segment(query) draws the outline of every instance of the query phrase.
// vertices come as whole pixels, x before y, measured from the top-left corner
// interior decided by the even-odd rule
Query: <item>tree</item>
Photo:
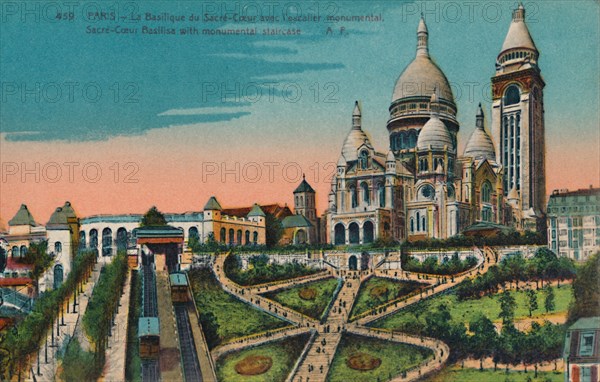
[[[527,305],[529,312],[529,317],[532,317],[532,312],[537,309],[538,309],[538,305],[537,294],[533,289],[529,289],[526,291],[527,301]]]
[[[546,312],[547,313],[555,309],[555,298],[554,289],[550,286],[548,285],[545,289],[545,296],[544,305]]]
[[[470,338],[470,352],[475,357],[479,357],[480,363],[480,370],[483,370],[483,358],[493,355],[493,350],[497,345],[497,337],[494,325],[491,320],[482,314],[481,314],[469,323],[469,330],[474,333]]]
[[[283,227],[281,221],[272,214],[267,212],[265,221],[266,237],[266,244],[268,248],[272,248],[278,244],[283,234]]]
[[[163,214],[153,205],[144,215],[141,222],[140,227],[160,226],[164,226],[168,224]]]
[[[575,300],[569,311],[569,317],[568,322],[571,323],[582,317],[587,317],[600,316],[600,282],[598,275],[600,272],[600,251],[587,260],[578,270],[576,277],[572,284]]]
[[[513,324],[515,306],[516,302],[514,298],[509,291],[505,290],[502,294],[499,300],[501,309],[499,316],[503,321],[503,325]]]

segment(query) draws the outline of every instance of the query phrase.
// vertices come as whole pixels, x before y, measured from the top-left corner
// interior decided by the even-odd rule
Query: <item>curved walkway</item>
[[[497,262],[496,254],[488,247],[478,251],[480,261],[475,267],[457,276],[451,277],[437,277],[395,270],[377,269],[365,272],[347,271],[341,277],[343,284],[324,323],[318,321],[263,297],[259,294],[283,288],[334,276],[330,271],[282,282],[277,282],[251,287],[243,287],[230,280],[223,271],[223,264],[227,254],[217,255],[213,270],[224,289],[241,300],[290,322],[295,327],[282,329],[247,337],[221,346],[213,350],[212,355],[214,361],[226,353],[316,329],[316,335],[304,357],[299,362],[299,366],[289,380],[295,382],[325,382],[332,361],[344,331],[385,340],[415,345],[427,348],[433,351],[434,357],[423,364],[406,372],[406,374],[395,377],[391,381],[415,381],[425,375],[441,368],[449,358],[450,348],[443,342],[436,339],[386,330],[369,328],[365,325],[422,300],[452,288],[465,279],[487,271],[489,267]],[[349,315],[362,282],[372,276],[383,277],[399,280],[425,282],[433,280],[438,283],[428,286],[425,294],[417,295],[398,301],[393,301],[385,305],[381,312],[365,316],[349,324]],[[420,276],[427,276],[426,280]]]

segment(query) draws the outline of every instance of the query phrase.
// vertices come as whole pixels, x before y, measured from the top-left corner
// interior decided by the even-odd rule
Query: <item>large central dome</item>
[[[454,103],[454,100],[451,88],[446,77],[439,67],[433,62],[429,56],[418,55],[406,68],[397,80],[392,97],[392,102],[404,98],[409,97],[420,96],[429,98],[431,94],[435,91],[439,92],[440,99],[441,98]]]
[[[454,103],[452,91],[448,81],[441,69],[433,62],[429,55],[428,42],[428,29],[422,16],[418,24],[417,36],[417,42],[416,57],[404,70],[398,79],[395,86],[392,98],[392,103],[398,100],[409,97],[426,97],[428,100],[434,90],[441,99]]]

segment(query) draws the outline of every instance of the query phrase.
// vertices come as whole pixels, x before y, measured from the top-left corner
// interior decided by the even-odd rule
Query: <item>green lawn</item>
[[[198,309],[202,312],[210,312],[214,315],[218,325],[217,332],[221,343],[235,338],[266,331],[272,329],[288,326],[288,323],[253,307],[239,300],[232,295],[224,291],[212,272],[206,269],[195,269],[189,272],[189,277]]]
[[[498,300],[501,294],[489,296],[474,300],[467,300],[459,302],[455,294],[449,293],[430,298],[420,302],[408,308],[374,323],[373,326],[378,327],[399,330],[411,331],[412,324],[417,321],[425,323],[426,312],[434,309],[441,304],[445,304],[449,307],[452,317],[455,322],[463,322],[467,323],[481,313],[485,315],[493,321],[499,321],[498,315],[500,311],[500,305]],[[572,290],[571,285],[563,285],[559,288],[554,287],[556,308],[552,313],[563,312],[567,312],[569,304],[572,299]],[[515,298],[517,305],[515,312],[515,319],[528,317],[529,313],[527,306],[527,300],[525,292],[523,290],[510,292]],[[543,309],[544,303],[544,291],[537,291],[539,308],[533,312],[534,316],[543,314],[546,311]]]
[[[499,368],[496,372],[485,369],[481,371],[477,369],[462,369],[458,367],[451,367],[445,369],[438,374],[427,379],[425,382],[564,382],[564,374],[561,372],[538,372],[538,377],[534,379],[534,373],[532,369],[528,373],[513,371],[506,374],[504,370]]]
[[[432,356],[431,350],[415,346],[348,334],[344,334],[332,363],[327,380],[329,382],[363,382],[386,381],[398,375],[404,371],[420,364],[426,359]],[[350,368],[346,363],[347,359],[358,353],[364,353],[381,360],[381,364],[376,369],[361,371]]]
[[[264,296],[310,317],[320,320],[331,301],[334,296],[334,293],[339,284],[339,280],[335,278],[329,278],[292,287],[281,291],[277,291],[264,294]],[[313,289],[316,293],[314,299],[304,299],[300,297],[301,292]]]
[[[216,369],[218,380],[222,382],[261,382],[284,381],[290,372],[301,353],[308,340],[309,335],[300,335],[247,349],[237,352],[229,353],[217,360]],[[238,374],[235,369],[236,364],[248,356],[264,356],[272,358],[272,366],[268,371],[262,374],[253,376],[247,376]]]
[[[350,317],[358,315],[368,310],[384,304],[389,301],[402,297],[427,285],[421,283],[410,281],[399,281],[381,277],[371,277],[361,285],[358,295],[351,312]]]

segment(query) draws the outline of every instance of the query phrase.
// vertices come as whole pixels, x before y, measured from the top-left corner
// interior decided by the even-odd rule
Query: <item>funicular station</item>
[[[196,312],[191,297],[187,273],[181,270],[182,256],[184,244],[184,230],[168,225],[139,227],[133,231],[136,241],[136,250],[129,253],[129,264],[136,267],[139,265],[142,277],[142,315],[138,321],[138,332],[140,356],[142,360],[142,381],[155,381],[171,379],[173,370],[161,370],[161,354],[174,351],[173,346],[177,347],[180,355],[181,369],[186,380],[202,381],[202,376],[197,357],[197,348],[194,331],[197,319],[190,320],[190,311]],[[172,342],[176,336],[178,346]]]

